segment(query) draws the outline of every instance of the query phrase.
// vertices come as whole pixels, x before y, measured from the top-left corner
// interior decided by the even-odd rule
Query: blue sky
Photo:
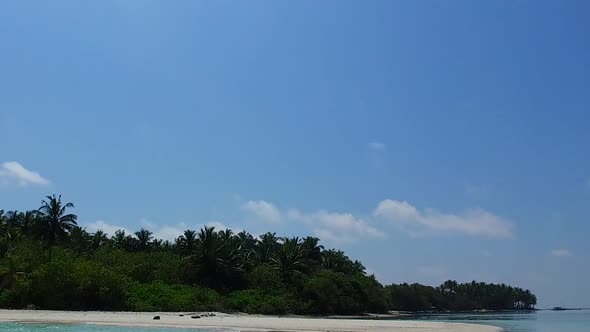
[[[17,1],[0,3],[0,202],[3,209],[37,208],[44,194],[59,193],[75,203],[80,222],[90,230],[148,227],[161,237],[172,238],[181,230],[209,224],[258,233],[269,230],[286,235],[318,235],[326,246],[342,248],[351,256],[360,259],[383,282],[417,281],[435,285],[448,278],[509,283],[532,289],[539,295],[541,305],[590,306],[589,226],[590,200],[590,114],[590,47],[587,40],[589,3],[585,1],[293,1],[221,2],[123,0],[94,2],[64,1],[41,2]]]

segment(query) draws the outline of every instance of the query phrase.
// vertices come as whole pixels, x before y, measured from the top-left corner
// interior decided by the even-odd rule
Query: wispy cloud
[[[368,143],[367,146],[370,150],[377,151],[383,151],[387,149],[387,145],[385,143],[377,141],[373,141]]]
[[[4,179],[6,181],[13,181],[17,183],[22,186],[31,185],[46,185],[50,183],[50,181],[44,178],[38,173],[34,171],[29,170],[24,167],[19,163],[15,161],[8,161],[0,164],[0,179]]]
[[[570,250],[561,248],[559,249],[555,249],[550,252],[550,256],[557,257],[569,257],[573,256],[573,254]]]
[[[88,231],[92,233],[96,232],[97,230],[101,230],[107,234],[109,236],[113,236],[117,230],[121,230],[125,231],[125,233],[130,235],[133,233],[129,231],[129,230],[122,226],[114,225],[108,223],[102,220],[97,220],[97,221],[85,225]]]
[[[374,168],[379,169],[385,167],[387,159],[387,146],[384,142],[374,141],[367,144],[368,156],[371,163]]]
[[[257,219],[257,221],[274,224],[282,222],[282,216],[278,208],[273,205],[273,204],[263,200],[255,201],[251,200],[241,205],[241,210],[246,212],[250,214]]]
[[[397,225],[411,233],[415,233],[421,231],[445,233],[456,233],[474,236],[481,236],[493,238],[513,238],[512,224],[508,221],[494,214],[479,208],[468,209],[459,214],[447,213],[442,213],[432,209],[419,210],[408,202],[387,199],[380,202],[374,212],[375,217],[381,218]]]
[[[348,242],[352,242],[360,237],[377,238],[386,238],[386,234],[372,225],[366,220],[356,217],[349,213],[341,213],[322,210],[310,213],[304,213],[296,209],[290,209],[287,213],[288,219],[293,221],[300,222],[313,226],[314,232],[318,237],[322,236],[326,239]]]

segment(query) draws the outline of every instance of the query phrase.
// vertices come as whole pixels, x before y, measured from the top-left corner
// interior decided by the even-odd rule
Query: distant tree
[[[72,249],[75,252],[79,255],[81,255],[88,252],[91,246],[91,237],[85,229],[79,226],[75,226],[70,230],[69,237],[70,237],[69,241],[69,245]]]
[[[301,244],[307,259],[309,260],[311,265],[317,265],[321,264],[322,260],[322,250],[325,248],[319,244],[319,238],[309,236],[304,238]]]
[[[19,270],[16,265],[14,260],[10,257],[5,257],[2,261],[0,265],[0,289],[14,289],[18,287],[20,282],[26,276],[25,272]]]
[[[276,235],[276,233],[267,232],[267,233],[261,235],[255,247],[254,251],[256,259],[259,263],[269,263],[280,246],[279,239]]]
[[[42,204],[38,211],[39,217],[40,219],[37,225],[37,233],[40,237],[45,245],[50,249],[49,254],[49,259],[51,259],[51,247],[55,244],[67,240],[68,232],[72,230],[77,224],[77,215],[69,213],[66,213],[68,208],[74,208],[74,204],[69,202],[64,204],[61,200],[61,195],[57,196],[55,194],[51,196],[46,196],[46,200],[42,200]]]
[[[142,228],[137,232],[135,232],[135,235],[138,241],[137,244],[137,250],[140,251],[146,251],[150,249],[150,243],[153,238],[153,233],[146,229]]]
[[[94,250],[95,250],[103,246],[108,244],[109,240],[106,233],[99,229],[92,236],[92,246]]]
[[[192,230],[185,230],[183,234],[177,238],[175,242],[177,247],[181,254],[186,255],[190,255],[195,250],[197,243],[197,235],[196,231]]]
[[[289,278],[295,273],[300,273],[305,271],[307,267],[306,262],[306,253],[301,245],[301,240],[297,237],[293,237],[291,238],[283,238],[282,245],[277,252],[275,256],[271,259],[271,263],[282,273],[285,278]]]

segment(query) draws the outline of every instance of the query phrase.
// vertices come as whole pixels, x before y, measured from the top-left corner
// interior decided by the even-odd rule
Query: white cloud
[[[387,146],[385,143],[377,141],[375,141],[368,143],[367,146],[370,150],[377,151],[381,151],[386,150]]]
[[[432,209],[419,210],[407,202],[387,199],[379,203],[374,212],[374,216],[387,220],[404,228],[413,228],[409,231],[415,234],[416,229],[430,232],[449,233],[456,233],[474,236],[481,236],[493,238],[512,238],[513,236],[511,223],[498,216],[479,208],[466,210],[460,214],[451,214],[438,212]]]
[[[242,229],[235,227],[229,227],[221,222],[217,221],[210,221],[204,224],[195,225],[191,225],[184,223],[179,223],[172,225],[163,225],[159,226],[152,223],[148,223],[151,225],[148,229],[154,232],[154,237],[158,239],[173,241],[177,239],[181,235],[185,232],[184,231],[189,229],[198,231],[205,226],[211,227],[215,227],[215,231],[219,231],[229,229],[236,233],[240,232]]]
[[[115,225],[113,225],[109,224],[102,220],[97,220],[96,222],[88,224],[86,224],[86,227],[89,232],[92,233],[96,232],[97,230],[101,230],[104,232],[109,236],[113,236],[117,230],[124,230],[126,234],[132,235],[131,234],[133,233],[124,227]]]
[[[154,238],[164,240],[173,241],[183,234],[185,230],[189,229],[190,227],[183,223],[181,223],[174,225],[163,225],[154,229],[153,234]]]
[[[314,226],[314,233],[318,236],[323,235],[324,239],[338,239],[342,241],[351,241],[358,237],[382,238],[386,237],[385,233],[379,230],[364,220],[356,217],[349,213],[338,213],[321,210],[311,213],[303,213],[296,209],[290,209],[287,213],[288,218],[291,220],[305,223]]]
[[[215,227],[215,230],[218,231],[229,229],[234,233],[236,234],[242,231],[243,231],[243,229],[234,225],[232,226],[225,225],[225,224],[219,221],[210,221],[205,224],[205,225],[209,227]]]
[[[567,249],[563,249],[555,249],[550,252],[550,255],[554,257],[569,257],[573,256],[572,252]]]
[[[258,220],[264,222],[274,224],[282,222],[282,216],[278,208],[272,204],[263,200],[255,201],[251,200],[241,205],[241,209],[251,214]]]
[[[374,213],[377,216],[381,216],[389,218],[389,219],[401,222],[412,222],[417,220],[420,218],[420,214],[414,206],[405,201],[399,201],[391,200],[387,199],[379,203],[377,208]]]
[[[312,230],[312,235],[316,237],[323,241],[330,242],[334,244],[338,244],[353,243],[356,241],[354,237],[341,233],[337,234],[330,230],[322,228],[316,228]]]
[[[15,161],[3,162],[5,163],[0,164],[0,178],[10,181],[16,181],[19,185],[24,186],[31,184],[41,185],[45,185],[49,184],[49,180],[42,177],[39,173],[25,169],[22,165]]]

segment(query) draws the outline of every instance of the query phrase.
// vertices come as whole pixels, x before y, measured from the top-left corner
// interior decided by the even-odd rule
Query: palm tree
[[[347,274],[364,273],[365,268],[360,262],[356,261],[353,262],[343,251],[339,250],[330,249],[322,252],[322,261],[321,265],[323,268],[332,270],[336,272],[342,272]]]
[[[301,241],[297,236],[292,238],[284,238],[282,245],[274,257],[272,257],[270,261],[276,268],[282,272],[285,277],[288,277],[295,273],[303,272],[306,268],[305,259],[305,253],[301,245]]]
[[[92,239],[92,243],[94,251],[95,250],[108,243],[108,238],[106,232],[105,234],[102,230],[98,230],[93,234]]]
[[[187,255],[191,253],[195,250],[196,245],[198,241],[197,239],[197,235],[196,231],[192,230],[185,230],[183,234],[177,238],[175,242],[179,249],[182,254]]]
[[[236,236],[241,247],[245,250],[249,251],[253,249],[255,249],[254,248],[256,244],[256,239],[249,233],[245,231],[240,231]]]
[[[90,247],[91,241],[91,237],[84,228],[77,226],[70,231],[70,238],[69,245],[76,253],[80,255],[88,251]]]
[[[125,230],[116,230],[115,233],[112,238],[112,242],[115,248],[122,249],[129,249],[129,243]]]
[[[308,260],[309,260],[314,264],[320,264],[322,260],[322,250],[324,249],[323,245],[319,245],[319,238],[309,236],[304,238],[301,244],[306,255]]]
[[[261,235],[259,240],[256,246],[255,251],[256,258],[259,263],[266,263],[270,262],[275,253],[278,249],[280,247],[279,240],[275,233],[268,232]]]
[[[66,210],[69,208],[74,208],[74,203],[62,203],[61,199],[61,195],[57,196],[55,194],[52,196],[46,196],[47,200],[43,200],[41,207],[37,210],[41,219],[40,232],[41,237],[49,248],[50,247],[55,244],[66,239],[68,232],[72,230],[77,224],[77,215],[73,214],[66,214]]]
[[[242,282],[243,262],[239,253],[240,249],[229,243],[224,242],[224,238],[220,234],[225,232],[215,232],[215,228],[206,226],[198,233],[198,243],[193,254],[190,259],[192,263],[188,272],[188,279],[193,282],[197,281],[209,287],[222,290],[234,287]]]
[[[14,261],[11,257],[6,257],[0,266],[0,289],[14,289],[18,287],[19,283],[26,275],[24,272],[18,270]]]
[[[150,246],[150,242],[153,238],[153,233],[147,229],[141,228],[140,231],[136,232],[135,233],[136,236],[138,241],[137,245],[139,251],[144,251],[148,250]]]

